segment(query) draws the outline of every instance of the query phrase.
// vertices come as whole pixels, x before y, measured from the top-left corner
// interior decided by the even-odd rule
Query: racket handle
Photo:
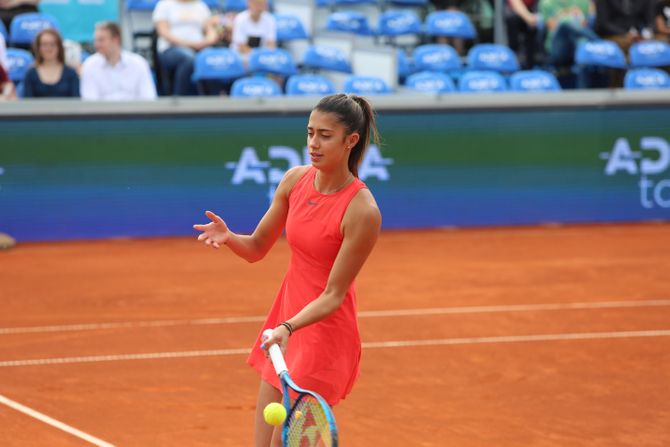
[[[274,367],[276,372],[279,377],[283,372],[287,372],[288,370],[279,345],[274,343],[269,349],[269,354]],[[273,333],[273,329],[266,329],[263,333],[263,340],[267,339],[271,337]]]

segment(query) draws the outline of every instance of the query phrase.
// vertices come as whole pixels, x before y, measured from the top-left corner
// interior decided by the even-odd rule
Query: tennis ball
[[[282,424],[286,417],[286,411],[283,405],[279,403],[274,402],[269,404],[265,407],[263,411],[264,419],[267,423],[274,426],[278,426]]]

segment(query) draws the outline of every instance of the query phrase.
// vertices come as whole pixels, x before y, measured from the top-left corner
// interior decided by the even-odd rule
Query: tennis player
[[[361,344],[357,322],[354,280],[375,245],[381,226],[381,214],[371,192],[358,177],[358,168],[372,136],[376,143],[378,139],[374,110],[365,99],[355,95],[336,94],[323,98],[311,112],[307,128],[307,142],[312,165],[292,168],[287,172],[278,186],[270,207],[251,236],[233,233],[220,217],[211,212],[205,212],[212,222],[193,227],[202,232],[197,239],[215,248],[225,245],[239,256],[251,262],[264,258],[285,228],[292,254],[288,271],[269,314],[247,361],[261,376],[255,419],[255,447],[281,446],[281,428],[275,429],[264,422],[262,411],[269,402],[281,402],[280,383],[265,350],[275,343],[280,345],[293,378],[299,386],[319,393],[332,407],[350,392],[359,374]],[[273,337],[263,342],[261,338],[262,329],[274,328]]]

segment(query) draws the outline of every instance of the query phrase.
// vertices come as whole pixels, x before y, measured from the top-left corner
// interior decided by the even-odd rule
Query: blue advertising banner
[[[415,228],[563,223],[617,222],[670,219],[670,107],[617,107],[448,111],[379,111],[379,124],[383,137],[383,147],[371,146],[360,169],[360,176],[373,192],[382,211],[384,228]],[[305,129],[308,113],[259,113],[247,114],[156,116],[75,115],[41,119],[18,117],[0,120],[0,133],[4,136],[0,150],[0,230],[22,240],[47,240],[192,234],[191,224],[204,220],[203,211],[209,208],[223,216],[234,231],[251,232],[267,208],[274,189],[288,167],[309,163],[305,153]]]
[[[58,20],[63,38],[73,40],[79,42],[92,42],[95,23],[102,21],[119,21],[119,0],[41,0],[39,7],[40,11],[52,15]]]

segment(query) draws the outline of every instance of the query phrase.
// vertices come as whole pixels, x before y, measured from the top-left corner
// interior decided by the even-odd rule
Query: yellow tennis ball
[[[282,424],[286,417],[286,411],[283,405],[279,403],[274,402],[269,404],[265,407],[263,411],[264,419],[267,423],[274,426],[278,426]]]

